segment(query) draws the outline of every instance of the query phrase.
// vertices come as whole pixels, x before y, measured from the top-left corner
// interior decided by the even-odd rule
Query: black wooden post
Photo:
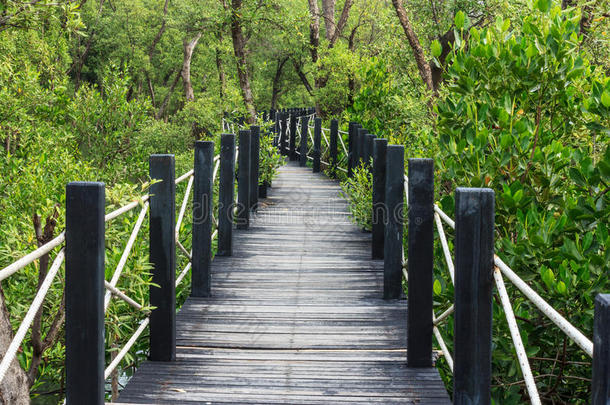
[[[218,207],[219,211],[218,218],[218,245],[216,255],[223,256],[232,256],[232,236],[233,218],[234,196],[235,162],[235,134],[221,134],[219,180],[219,202]]]
[[[375,139],[374,144],[373,175],[372,206],[372,259],[384,259],[384,240],[385,224],[387,220],[386,212],[385,199],[386,171],[386,161],[387,139]]]
[[[155,307],[150,316],[150,361],[175,361],[175,355],[175,193],[175,164],[174,155],[151,155],[149,161],[149,174],[152,180],[161,180],[150,187],[149,242],[149,260],[153,267],[152,274],[152,282],[155,284],[150,286],[150,305]]]
[[[256,210],[258,202],[259,165],[260,153],[260,126],[251,126],[250,129],[251,134],[250,145],[251,154],[250,163],[250,184],[249,188],[250,198],[249,196],[250,209]]]
[[[490,385],[491,381],[491,352],[493,271],[494,193],[489,189],[479,189],[457,188],[455,194],[456,229],[455,234],[455,296],[454,335],[455,364],[454,371],[454,404],[458,405],[474,404],[489,405],[491,401]]]
[[[66,187],[66,212],[65,285],[65,333],[66,401],[68,405],[91,404],[104,405],[104,292],[105,225],[104,221],[105,209],[105,191],[103,183],[89,182],[71,182]]]
[[[370,170],[371,170],[371,164],[370,160],[373,156],[373,144],[375,137],[376,139],[375,135],[371,134],[366,134],[364,139],[365,143],[364,148],[364,162],[366,167]]]
[[[334,119],[330,122],[329,158],[332,169],[331,172],[335,178],[337,174],[338,150],[338,135],[339,137],[338,128],[338,120]]]
[[[296,160],[296,142],[297,120],[297,116],[294,111],[290,116],[290,128],[289,151],[289,158],[292,162]]]
[[[313,172],[316,173],[320,172],[321,166],[320,159],[321,161],[321,137],[322,119],[317,117],[314,120],[314,134],[313,157]]]
[[[286,126],[287,126],[287,115],[284,111],[281,115],[281,119],[280,140],[280,148],[282,156],[287,154],[287,147],[288,143],[286,138],[288,133]]]
[[[433,321],[432,317],[433,293],[433,260],[434,190],[434,165],[432,159],[409,159],[408,164],[409,183],[408,192],[409,199],[408,230],[408,270],[409,290],[408,299],[407,358],[409,367],[432,367],[432,339]]]
[[[347,174],[348,178],[351,178],[353,174],[354,162],[355,150],[356,136],[356,132],[357,124],[354,122],[350,122],[348,126],[348,147],[347,168],[348,172]]]
[[[194,170],[193,207],[192,242],[192,263],[191,296],[198,297],[210,297],[211,285],[211,244],[213,197],[214,142],[208,141],[198,141],[195,143]]]
[[[594,347],[592,381],[592,394],[591,405],[605,405],[610,404],[610,294],[600,294],[596,297],[595,304],[594,327],[594,338],[593,336]]]
[[[363,128],[357,128],[357,144],[356,157],[355,166],[356,168],[361,165],[364,165],[365,159],[365,141],[367,130]]]
[[[397,145],[388,145],[386,153],[386,179],[385,198],[387,209],[387,223],[385,228],[384,241],[384,299],[396,299],[400,298],[402,291],[402,254],[404,211],[403,203],[404,201],[404,147]]]
[[[300,159],[299,164],[301,167],[305,167],[307,162],[308,140],[308,125],[309,117],[305,115],[301,117],[301,129],[300,152]]]
[[[249,229],[249,218],[250,174],[251,167],[250,162],[251,153],[250,152],[250,139],[251,135],[249,130],[239,130],[239,145],[238,190],[237,219],[237,229]]]

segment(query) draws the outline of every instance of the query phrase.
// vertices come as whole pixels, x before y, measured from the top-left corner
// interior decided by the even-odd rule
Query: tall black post
[[[287,115],[284,111],[281,115],[280,141],[280,148],[282,156],[287,154],[287,148],[288,142],[287,138],[286,138],[288,133],[287,128]]]
[[[376,139],[375,135],[371,134],[366,134],[364,139],[365,143],[364,148],[364,162],[366,167],[370,170],[371,170],[371,164],[370,160],[373,156],[373,144],[375,137]]]
[[[432,159],[409,159],[408,163],[409,183],[408,193],[409,199],[408,228],[408,278],[410,287],[408,297],[408,328],[407,337],[408,367],[432,367],[432,337],[433,321],[432,317],[433,303],[433,259],[434,191],[434,165]]]
[[[290,131],[289,148],[289,152],[288,154],[291,161],[296,161],[296,142],[297,120],[297,114],[293,112],[290,116]]]
[[[314,120],[314,134],[313,157],[313,172],[316,173],[320,172],[321,164],[320,159],[321,161],[321,137],[322,119],[316,117]]]
[[[454,373],[454,404],[464,405],[475,403],[483,405],[490,405],[491,399],[492,290],[493,286],[494,222],[494,192],[489,189],[479,189],[457,188],[455,194],[456,229],[455,234],[455,290],[454,341],[455,360]]]
[[[219,180],[219,202],[218,207],[219,211],[218,218],[218,244],[216,256],[232,256],[232,236],[233,218],[234,196],[235,162],[235,134],[221,134]]]
[[[599,294],[596,298],[595,303],[594,326],[594,334],[593,339],[594,345],[592,383],[592,394],[591,405],[606,405],[610,403],[610,294]]]
[[[198,297],[209,297],[211,290],[211,244],[213,197],[214,142],[208,141],[198,141],[195,143],[194,170],[193,211],[192,240],[192,265],[191,296]]]
[[[335,178],[337,174],[338,150],[338,135],[339,137],[338,128],[338,120],[334,119],[330,121],[330,128],[329,155],[330,163],[332,168],[331,173]]]
[[[251,126],[250,129],[251,134],[250,143],[251,156],[250,161],[250,182],[249,191],[250,195],[249,199],[250,205],[250,209],[256,210],[258,203],[258,194],[259,172],[260,146],[260,126]]]
[[[104,221],[105,209],[105,191],[103,183],[89,182],[73,182],[66,185],[66,229],[65,268],[65,333],[66,401],[67,405],[92,404],[101,405],[105,403],[104,398],[104,289],[105,225]]]
[[[160,181],[155,183],[150,187],[149,242],[149,260],[152,265],[152,283],[150,287],[150,305],[155,307],[150,314],[150,361],[175,361],[175,355],[175,230],[175,166],[174,155],[165,155],[151,155],[149,161],[149,174],[151,179]]]
[[[365,141],[367,130],[363,128],[358,128],[357,133],[357,142],[356,155],[355,166],[356,168],[362,164],[364,166],[365,158]]]
[[[251,155],[250,150],[251,147],[250,140],[251,135],[249,130],[239,130],[239,156],[238,179],[238,193],[237,216],[237,229],[249,229],[249,209],[250,205],[249,201],[250,191],[250,168],[251,170],[250,159]]]
[[[386,172],[386,161],[387,139],[374,139],[374,146],[373,169],[373,179],[372,202],[373,207],[372,214],[372,259],[384,259],[384,240],[385,224],[387,220],[385,200]]]
[[[387,223],[385,228],[384,247],[384,299],[396,299],[400,298],[402,291],[402,251],[404,214],[403,210],[404,196],[404,147],[397,145],[388,145],[386,155],[386,179],[385,198],[387,209]]]
[[[348,177],[352,178],[354,168],[357,167],[355,163],[357,151],[357,134],[358,124],[354,122],[350,122],[348,129],[348,155],[347,159],[348,167],[347,166],[348,173]]]
[[[305,167],[307,162],[308,140],[308,124],[309,116],[305,115],[301,117],[301,129],[300,152],[300,159],[299,164],[301,167]]]

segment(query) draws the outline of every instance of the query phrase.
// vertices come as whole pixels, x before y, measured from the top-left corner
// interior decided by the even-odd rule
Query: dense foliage
[[[608,289],[610,168],[610,4],[608,0],[530,0],[522,2],[495,0],[414,0],[372,1],[220,0],[31,1],[0,0],[0,201],[0,269],[41,244],[35,224],[56,221],[54,235],[63,229],[64,184],[75,179],[106,181],[108,211],[137,198],[148,189],[148,154],[176,153],[178,175],[192,167],[192,142],[198,139],[218,140],[222,114],[244,115],[254,124],[253,111],[296,106],[315,106],[323,119],[338,118],[344,130],[348,121],[357,121],[373,133],[405,146],[407,157],[435,157],[438,202],[449,214],[453,210],[452,194],[456,186],[491,187],[496,191],[497,251],[528,283],[581,330],[591,336],[593,296]],[[543,399],[550,403],[586,403],[589,395],[590,360],[516,291],[509,291]],[[494,316],[494,398],[497,404],[523,403],[527,398],[503,315],[496,305]],[[61,332],[36,365],[33,336],[28,336],[18,358],[31,378],[31,394],[54,391],[60,399],[64,372]],[[45,265],[39,262],[1,283],[13,328],[17,327],[37,289],[38,273]],[[119,287],[139,302],[146,303],[149,282],[146,238],[138,238]],[[107,319],[107,361],[137,326],[139,318],[122,301],[113,301]],[[370,226],[370,174],[359,169],[344,185],[344,192],[351,200],[354,220],[366,229]],[[138,213],[133,211],[107,227],[107,279],[115,268]],[[439,312],[448,306],[454,293],[438,246],[434,302]],[[266,125],[262,124],[261,182],[270,182],[281,159],[274,150]],[[46,300],[41,329],[44,337],[61,308],[63,276],[59,276]],[[122,366],[134,365],[147,348],[143,338]],[[182,244],[189,246],[189,217],[182,223]],[[442,358],[438,363],[449,388],[452,378]],[[450,343],[453,324],[451,317],[441,331]],[[178,186],[178,198],[185,192],[185,183]],[[189,291],[183,287],[178,293],[181,300]]]

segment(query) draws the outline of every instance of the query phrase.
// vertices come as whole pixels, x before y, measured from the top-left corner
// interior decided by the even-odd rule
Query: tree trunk
[[[399,20],[402,26],[412,51],[421,77],[428,90],[435,94],[435,92],[430,65],[427,63],[423,49],[415,32],[411,24],[403,4],[401,0],[391,0],[394,6]]]
[[[272,85],[272,91],[271,104],[270,109],[272,110],[276,109],[277,103],[279,97],[280,91],[280,85],[283,67],[288,59],[288,57],[284,57],[284,58],[278,61],[278,63]]]
[[[297,73],[302,82],[310,96],[313,95],[313,89],[301,67],[293,58],[293,63],[295,70]]]
[[[349,13],[351,8],[353,4],[353,0],[346,0],[343,7],[341,15],[332,36],[330,37],[329,42],[329,48],[332,48],[338,39],[346,25],[349,17]]]
[[[156,115],[156,118],[159,119],[163,117],[170,99],[181,76],[181,70],[179,70],[172,83],[169,90],[164,99]]]
[[[168,11],[169,0],[165,0],[163,12],[163,17],[161,25],[150,46],[148,52],[148,56],[149,64],[152,68],[153,64],[153,59],[156,47],[160,40],[166,29],[166,19]],[[146,72],[146,76],[148,88],[150,94],[153,107],[156,107],[155,92],[153,83],[149,72]]]
[[[310,50],[312,61],[315,65],[318,59],[319,33],[320,24],[319,17],[319,11],[318,7],[317,0],[308,0],[310,15],[311,19],[310,24]]]
[[[223,63],[220,49],[218,46],[215,51],[216,64],[218,72],[220,88],[219,91],[220,99],[223,100],[224,98],[225,91],[226,85],[226,78],[223,66]],[[221,40],[220,38],[219,41]]]
[[[249,75],[245,50],[245,46],[246,42],[244,38],[241,23],[241,10],[242,0],[232,0],[231,5],[231,30],[234,52],[236,59],[238,76],[244,102],[247,111],[249,116],[248,123],[253,124],[256,119],[256,111],[254,105]]]
[[[181,74],[183,80],[186,102],[194,100],[194,93],[191,80],[190,68],[193,52],[198,42],[202,35],[200,31],[192,40],[188,41],[185,39],[183,43],[184,47],[184,53],[183,64]]]
[[[26,405],[30,403],[28,378],[16,359],[10,365],[4,378],[0,384],[0,404],[5,405]],[[1,285],[0,288],[0,357],[3,357],[11,342],[13,337],[10,321],[10,316],[7,308],[5,304],[4,294]]]
[[[334,16],[335,12],[336,0],[322,0],[323,14],[324,19],[325,23],[325,35],[326,39],[330,41],[334,37],[336,28],[335,23],[335,18]]]

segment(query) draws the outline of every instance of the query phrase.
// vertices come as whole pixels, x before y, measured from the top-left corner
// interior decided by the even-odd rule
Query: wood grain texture
[[[212,265],[212,295],[206,298],[189,297],[177,316],[177,359],[174,363],[144,362],[120,395],[120,403],[160,403],[183,404],[218,403],[279,404],[370,404],[450,404],[448,396],[436,368],[406,368],[406,300],[383,301],[383,262],[370,260],[371,234],[362,232],[349,221],[347,203],[340,195],[338,183],[294,163],[282,167],[267,200],[261,200],[260,210],[252,216],[249,230],[234,231],[233,256],[214,258]]]

